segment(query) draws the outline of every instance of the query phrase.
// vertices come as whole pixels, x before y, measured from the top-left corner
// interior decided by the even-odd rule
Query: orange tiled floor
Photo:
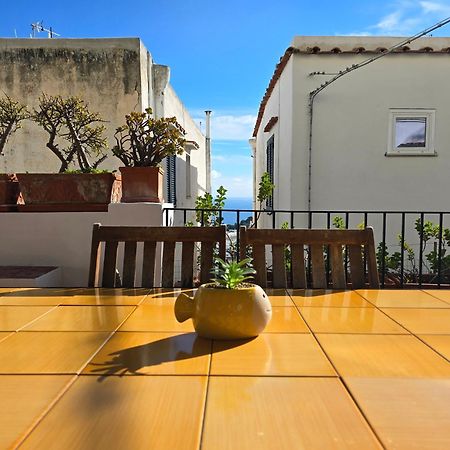
[[[254,339],[237,341],[212,341],[196,337],[190,320],[180,325],[174,318],[173,305],[180,289],[129,290],[91,289],[9,289],[0,291],[0,397],[3,401],[0,413],[0,447],[94,449],[126,448],[209,449],[233,448],[246,449],[339,448],[370,449],[450,448],[450,326],[450,297],[448,292],[420,291],[371,291],[339,292],[267,290],[273,306],[273,319],[263,334]]]

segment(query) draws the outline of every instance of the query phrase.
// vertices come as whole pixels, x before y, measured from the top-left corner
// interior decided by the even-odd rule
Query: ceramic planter
[[[0,174],[0,205],[16,205],[20,193],[19,184],[15,176],[10,174]]]
[[[175,316],[180,323],[192,318],[194,327],[199,336],[214,339],[239,339],[255,337],[262,332],[271,318],[272,312],[271,306],[268,296],[260,286],[254,285],[238,289],[224,289],[212,287],[208,285],[203,285],[197,290],[194,299],[182,292],[178,297],[175,304]]]
[[[114,173],[103,173],[89,174],[91,173],[69,174],[61,173],[55,174],[49,173],[43,174],[28,173],[24,174],[17,174],[22,195],[26,205],[40,205],[95,204],[109,204],[111,200],[111,193],[113,184],[116,178]]]
[[[151,202],[162,203],[164,202],[163,193],[163,170],[158,167],[120,167],[120,170],[122,178],[122,202],[126,203],[143,202]]]

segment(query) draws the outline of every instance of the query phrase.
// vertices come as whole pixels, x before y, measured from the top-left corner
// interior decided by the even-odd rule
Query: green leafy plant
[[[26,106],[23,105],[13,100],[6,94],[0,99],[0,156],[2,153],[10,136],[16,132],[21,126],[22,121],[26,120],[29,116]]]
[[[274,191],[275,186],[272,182],[270,176],[268,172],[264,172],[261,177],[259,184],[257,199],[260,203],[261,207],[263,202],[268,200],[273,194],[273,189]]]
[[[48,141],[46,145],[58,158],[61,164],[59,171],[61,173],[69,170],[71,164],[75,165],[81,173],[89,173],[96,169],[107,157],[106,153],[107,143],[103,135],[105,127],[99,114],[90,112],[86,103],[78,97],[73,97],[64,98],[60,96],[50,96],[43,94],[39,99],[38,105],[29,116],[48,133]]]
[[[223,218],[221,212],[225,205],[227,189],[222,186],[217,189],[215,199],[210,193],[206,193],[202,196],[198,196],[195,202],[196,216],[197,222],[203,224],[203,226],[218,226],[222,224]]]
[[[152,115],[152,109],[148,108],[143,112],[132,112],[125,117],[126,124],[116,129],[115,137],[116,143],[111,152],[121,160],[124,165],[128,167],[154,167],[159,166],[163,159],[168,156],[177,155],[181,155],[184,151],[184,146],[186,141],[184,137],[186,133],[182,126],[178,123],[175,117],[155,119]]]
[[[215,266],[211,272],[214,276],[211,280],[219,287],[230,289],[236,289],[243,283],[253,278],[252,275],[256,273],[251,264],[252,258],[246,258],[238,262],[234,261],[226,262],[220,258],[216,257],[215,260]]]

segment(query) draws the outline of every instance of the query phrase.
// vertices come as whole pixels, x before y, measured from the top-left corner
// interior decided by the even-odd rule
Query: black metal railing
[[[422,211],[354,211],[344,210],[322,211],[280,210],[226,209],[166,208],[163,213],[167,224],[180,225],[186,224],[202,226],[212,226],[225,223],[235,239],[235,249],[239,248],[239,224],[260,228],[352,228],[372,226],[374,230],[381,287],[403,288],[407,287],[434,288],[450,287],[450,212]],[[444,226],[449,223],[449,229]]]

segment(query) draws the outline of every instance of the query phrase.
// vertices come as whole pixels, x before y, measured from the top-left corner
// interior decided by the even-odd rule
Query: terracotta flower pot
[[[15,205],[17,202],[20,193],[19,184],[15,176],[11,174],[0,174],[0,205]]]
[[[25,205],[32,205],[55,204],[61,205],[68,204],[109,204],[111,200],[111,193],[113,184],[116,178],[114,173],[101,173],[91,174],[87,173],[73,174],[58,173],[58,174],[49,173],[43,174],[27,173],[25,174],[17,174],[22,195],[24,199]]]
[[[207,284],[199,287],[193,299],[182,292],[178,297],[175,304],[175,316],[180,323],[192,317],[194,327],[199,336],[214,339],[241,339],[255,337],[262,332],[270,320],[272,315],[271,304],[267,295],[261,287],[256,285],[249,287],[234,289],[220,289]]]
[[[121,202],[126,203],[143,202],[164,203],[163,192],[163,170],[158,167],[120,167],[120,170],[122,178],[122,198]]]

